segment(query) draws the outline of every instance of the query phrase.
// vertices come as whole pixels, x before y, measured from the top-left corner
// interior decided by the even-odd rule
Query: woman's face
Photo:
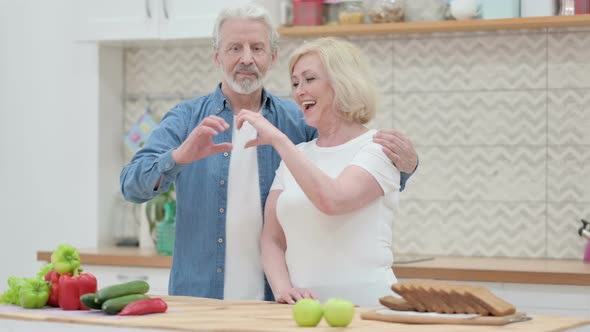
[[[300,107],[304,113],[307,124],[319,129],[323,125],[330,125],[335,119],[336,113],[334,109],[334,92],[326,70],[319,56],[313,53],[309,53],[300,57],[294,66],[292,76],[292,89],[295,101]]]

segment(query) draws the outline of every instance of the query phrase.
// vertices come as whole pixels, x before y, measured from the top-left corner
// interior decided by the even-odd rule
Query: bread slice
[[[402,297],[415,308],[416,311],[423,312],[427,311],[426,307],[423,305],[418,295],[419,295],[414,288],[410,282],[406,282],[404,283],[398,283],[391,286],[392,290]]]
[[[515,307],[511,304],[498,297],[491,292],[487,289],[482,287],[474,287],[470,291],[466,292],[466,296],[470,299],[486,309],[491,315],[496,316],[502,316],[514,314],[516,311]]]
[[[415,311],[415,308],[408,302],[405,299],[392,296],[393,295],[390,295],[379,298],[379,302],[384,306],[390,309],[398,311]]]
[[[500,298],[484,287],[467,285],[428,281],[408,281],[399,283],[392,285],[392,290],[401,296],[407,303],[407,308],[412,307],[417,311],[422,311],[444,313],[477,313],[483,316],[491,315],[496,316],[504,316],[513,314],[517,311],[513,305]],[[400,300],[396,304],[401,305]]]

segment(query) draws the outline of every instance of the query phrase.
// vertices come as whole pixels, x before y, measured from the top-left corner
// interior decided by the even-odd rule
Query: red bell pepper
[[[52,269],[46,274],[44,278],[45,280],[50,282],[50,293],[47,304],[53,307],[59,307],[59,283],[60,275],[56,270]]]
[[[97,280],[91,273],[79,273],[79,269],[75,269],[74,274],[66,273],[68,274],[62,274],[59,279],[59,306],[64,310],[88,310],[90,309],[81,303],[80,298],[82,295],[90,293],[96,293],[97,289]]]
[[[145,299],[142,299],[129,303],[117,314],[121,316],[132,315],[141,315],[153,313],[161,313],[166,312],[167,308],[167,304],[163,299],[159,298],[149,298]]]

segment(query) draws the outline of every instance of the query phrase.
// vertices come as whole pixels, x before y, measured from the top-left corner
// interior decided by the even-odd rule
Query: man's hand
[[[185,141],[176,149],[173,151],[172,156],[175,162],[179,164],[188,164],[206,157],[213,154],[226,151],[230,151],[232,148],[232,143],[226,143],[214,144],[212,138],[214,136],[218,135],[218,133],[226,130],[230,127],[225,120],[217,116],[211,115],[203,120],[189,135]]]
[[[383,146],[383,151],[394,164],[400,172],[409,173],[413,173],[417,166],[417,154],[411,141],[400,132],[395,130],[381,130],[374,136],[373,141]]]

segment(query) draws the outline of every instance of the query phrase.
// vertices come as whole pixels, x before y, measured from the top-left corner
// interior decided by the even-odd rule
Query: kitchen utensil
[[[590,263],[590,222],[587,221],[583,219],[581,219],[582,225],[578,231],[578,234],[582,237],[586,238],[588,241],[585,250],[584,258],[584,262],[589,263]]]
[[[575,15],[575,1],[573,0],[560,0],[560,8],[559,15],[566,16],[570,16]]]

